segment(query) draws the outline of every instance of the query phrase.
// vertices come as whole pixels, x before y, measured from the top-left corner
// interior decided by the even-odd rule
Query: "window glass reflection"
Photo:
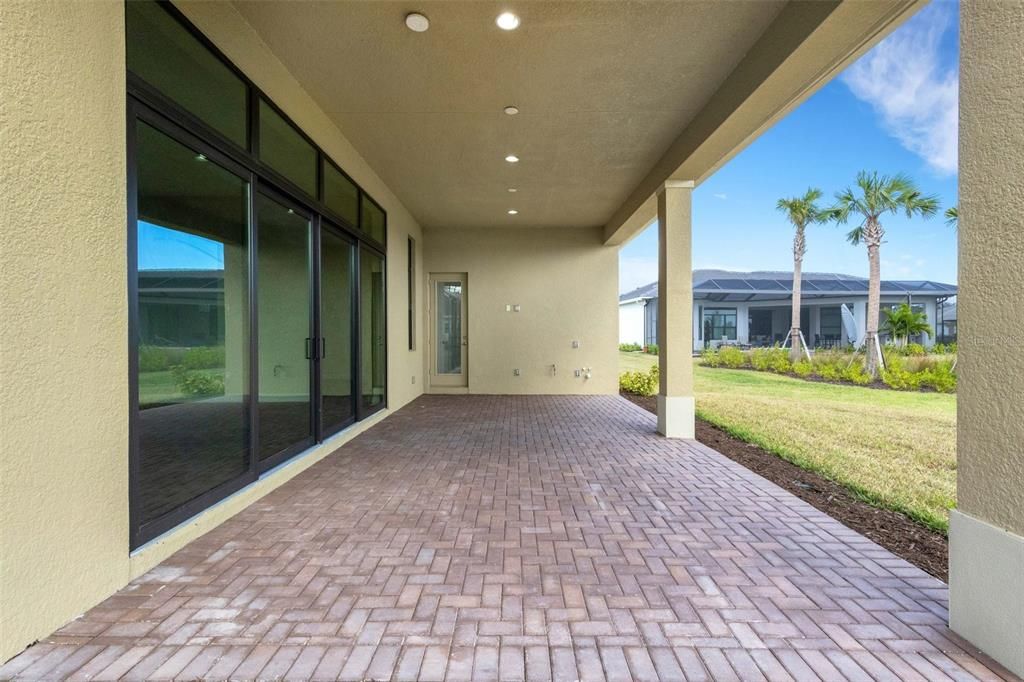
[[[138,308],[137,312],[139,476],[142,523],[149,522],[245,472],[249,468],[248,379],[248,247],[247,242],[248,186],[245,181],[142,122],[138,126]]]

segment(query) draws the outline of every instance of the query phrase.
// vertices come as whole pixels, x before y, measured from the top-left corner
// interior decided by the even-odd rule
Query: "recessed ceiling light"
[[[429,26],[429,19],[421,13],[413,12],[405,16],[405,25],[411,30],[415,32],[424,32],[428,30]]]
[[[517,188],[508,188],[507,192],[514,193],[518,191]]]
[[[200,153],[195,156],[195,160],[202,162],[204,162],[208,160],[206,156],[205,155]]]
[[[498,27],[504,30],[509,31],[516,29],[520,23],[520,19],[516,14],[509,12],[505,12],[496,17],[496,23]]]
[[[507,211],[509,215],[517,215],[518,213],[519,212],[515,209],[511,209]]]
[[[505,156],[505,160],[510,163],[515,163],[519,162],[519,158],[518,156],[509,154],[511,155]]]
[[[503,111],[508,115],[515,115],[519,113],[519,108],[513,105],[504,107]]]

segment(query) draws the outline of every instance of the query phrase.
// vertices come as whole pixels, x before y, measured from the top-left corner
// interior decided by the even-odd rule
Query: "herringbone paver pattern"
[[[697,443],[665,440],[654,433],[654,417],[618,397],[422,397],[188,547],[0,669],[0,678],[125,679],[524,680],[997,679],[1008,674],[972,654],[970,646],[946,628],[946,586],[775,486]]]

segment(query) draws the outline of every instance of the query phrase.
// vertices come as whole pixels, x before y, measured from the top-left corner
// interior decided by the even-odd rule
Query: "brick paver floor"
[[[946,628],[946,586],[782,490],[698,443],[661,439],[652,416],[619,397],[432,396],[419,399],[186,548],[0,669],[0,678],[151,679],[533,680],[988,679],[1010,677]]]

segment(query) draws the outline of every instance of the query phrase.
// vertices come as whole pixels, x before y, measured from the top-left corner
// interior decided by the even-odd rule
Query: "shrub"
[[[792,364],[785,349],[779,348],[773,350],[769,355],[769,370],[777,373],[784,374],[789,373],[792,369]]]
[[[620,375],[619,382],[620,390],[626,392],[644,396],[649,396],[655,394],[659,387],[659,366],[653,365],[648,372],[636,371],[630,372],[626,372]]]
[[[921,374],[912,372],[900,366],[895,366],[882,370],[881,375],[883,382],[891,388],[898,390],[919,390],[921,383]]]
[[[700,357],[702,365],[710,367],[719,367],[721,363],[719,355],[715,349],[710,348],[706,348],[701,351]]]
[[[802,378],[807,378],[813,374],[813,366],[810,361],[802,360],[792,365],[792,369],[793,373]]]
[[[770,369],[772,362],[772,351],[775,349],[765,348],[756,348],[750,352],[750,363],[753,368],[760,371],[766,371]]]
[[[654,355],[659,355],[659,347],[656,343],[654,344],[649,344],[643,349],[646,353]]]
[[[738,348],[731,346],[721,346],[718,351],[719,358],[722,366],[730,368],[741,368],[746,364],[747,359],[744,353]]]
[[[956,341],[948,344],[941,343],[935,344],[932,350],[933,353],[938,354],[956,354],[957,350],[957,346]]]
[[[180,364],[171,368],[175,382],[181,393],[187,396],[208,396],[223,395],[225,391],[223,376],[214,372],[190,370]]]
[[[155,346],[140,346],[139,351],[139,371],[144,372],[154,372],[167,370],[171,364],[171,359],[169,351],[167,349]]]
[[[182,358],[182,366],[186,369],[193,370],[223,368],[225,365],[225,350],[223,346],[217,346],[203,347],[201,346],[188,349]]]
[[[957,378],[952,366],[952,362],[940,362],[929,368],[919,373],[920,385],[942,393],[951,393],[955,392],[957,383]]]
[[[619,345],[619,352],[637,352],[642,350],[642,346],[638,344],[632,343],[624,343]]]
[[[846,367],[841,373],[841,380],[858,385],[866,385],[872,382],[871,376],[867,374],[862,365],[858,362],[854,362]]]
[[[923,356],[927,354],[927,351],[923,345],[918,343],[909,343],[904,347],[903,351],[906,355],[913,356]]]
[[[834,364],[823,364],[815,367],[815,373],[821,378],[827,381],[840,381],[843,369]]]

